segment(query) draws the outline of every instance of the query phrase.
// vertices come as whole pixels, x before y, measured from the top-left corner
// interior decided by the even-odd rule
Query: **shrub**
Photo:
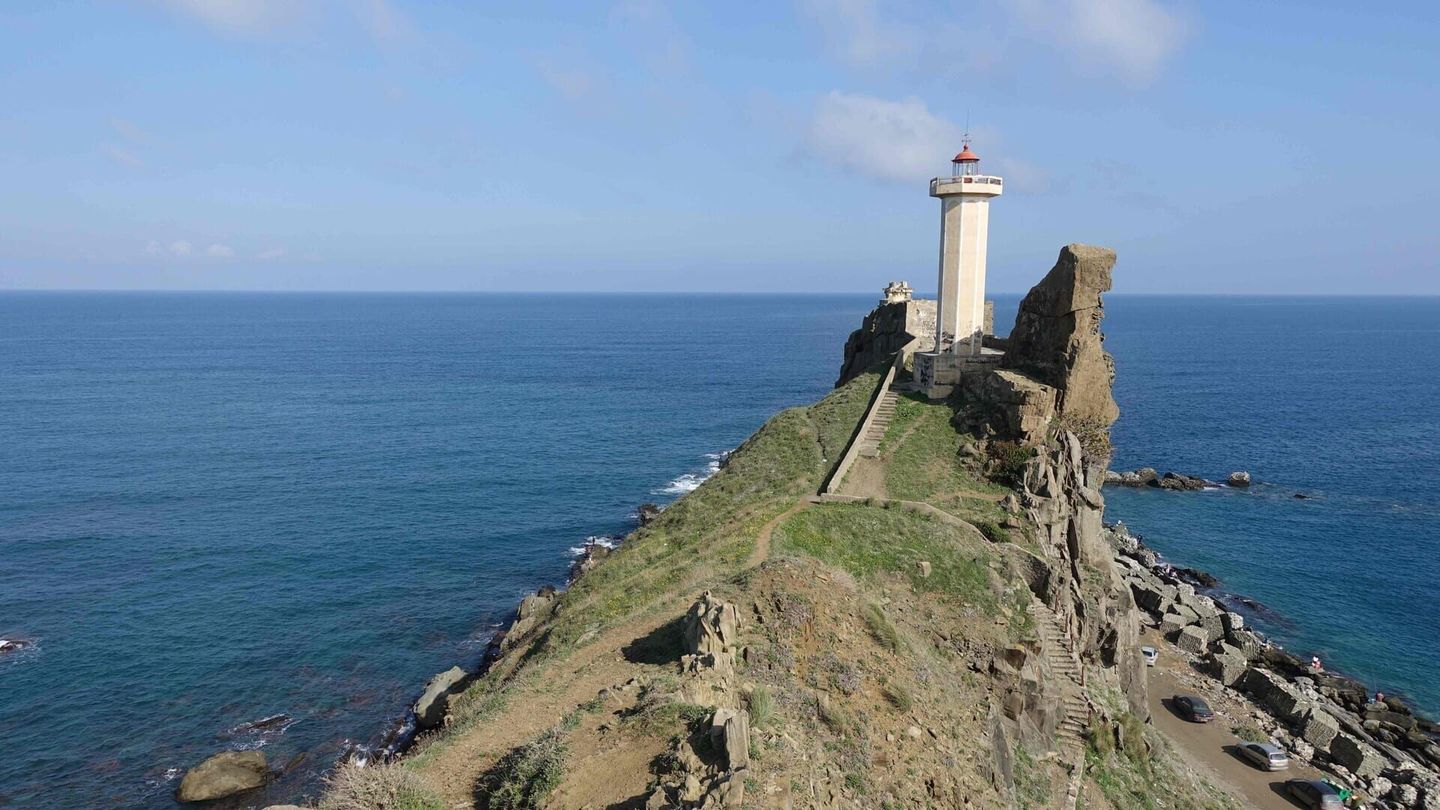
[[[1014,487],[1022,483],[1025,466],[1035,454],[1034,448],[1019,442],[1010,440],[998,440],[987,443],[987,475],[997,482]]]
[[[444,806],[440,799],[428,790],[418,776],[398,763],[381,763],[362,767],[351,764],[341,765],[327,778],[325,794],[319,804],[319,810],[443,810]]]
[[[542,806],[544,801],[563,779],[568,750],[562,734],[557,730],[551,730],[525,745],[513,750],[498,762],[485,780],[488,798],[487,810],[533,810]]]
[[[747,699],[747,707],[751,726],[758,728],[773,715],[773,699],[768,688],[764,686],[756,686]]]
[[[907,713],[913,708],[913,697],[910,691],[901,684],[890,682],[882,686],[882,691],[887,701],[891,703],[896,709],[903,713]]]
[[[1232,729],[1233,733],[1242,740],[1246,742],[1270,742],[1270,737],[1258,727],[1252,724],[1245,723],[1235,725]]]
[[[1012,542],[1011,536],[1008,530],[996,522],[990,521],[975,521],[973,524],[989,542],[1000,544]]]
[[[867,603],[862,610],[862,617],[871,635],[884,647],[893,653],[900,653],[901,644],[898,632],[893,624],[876,603]]]

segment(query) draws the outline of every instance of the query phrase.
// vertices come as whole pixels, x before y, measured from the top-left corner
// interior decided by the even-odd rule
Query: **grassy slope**
[[[823,783],[864,807],[940,806],[961,796],[986,797],[984,730],[978,725],[987,711],[984,667],[992,651],[1025,631],[1022,591],[999,580],[992,547],[956,527],[914,512],[859,504],[819,504],[790,515],[774,527],[770,565],[745,570],[761,530],[813,492],[845,447],[878,379],[874,374],[860,377],[813,406],[782,411],[735,451],[725,468],[632,537],[563,595],[555,618],[458,700],[451,726],[423,743],[405,763],[452,806],[505,776],[495,763],[553,734],[568,747],[569,766],[553,797],[560,807],[582,806],[590,771],[602,781],[625,781],[627,752],[634,754],[628,778],[643,788],[655,758],[674,735],[684,735],[698,709],[676,701],[673,663],[627,661],[638,641],[664,648],[669,628],[701,589],[713,589],[758,614],[745,642],[754,653],[741,675],[759,694],[751,788],[795,797],[798,807]],[[926,501],[972,522],[997,520],[1004,514],[994,501],[1009,491],[989,483],[959,450],[965,440],[950,426],[948,407],[904,400],[885,439],[882,458],[890,497]],[[1103,761],[1102,782],[1133,788],[1168,778],[1170,772],[1127,769],[1128,760],[1112,753]],[[643,683],[638,693],[603,706],[597,696],[631,677]],[[651,720],[619,724],[620,748],[609,716],[617,714]],[[1040,770],[1027,790],[1049,782]],[[929,577],[919,575],[922,559],[932,566]],[[928,783],[932,796],[914,792]]]

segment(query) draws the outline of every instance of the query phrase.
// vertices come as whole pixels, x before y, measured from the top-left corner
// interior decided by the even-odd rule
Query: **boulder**
[[[684,648],[686,653],[699,655],[725,652],[734,649],[738,641],[739,612],[735,604],[722,601],[706,590],[685,616],[683,627]]]
[[[1302,718],[1311,704],[1298,691],[1294,686],[1268,670],[1252,667],[1246,670],[1238,685],[1241,690],[1251,695],[1259,705],[1281,720],[1293,724]]]
[[[434,676],[428,683],[425,690],[415,704],[413,708],[418,729],[430,729],[438,727],[443,723],[448,710],[451,696],[462,688],[468,674],[461,668],[457,666]]]
[[[1328,749],[1335,738],[1339,733],[1339,723],[1330,713],[1318,708],[1313,708],[1306,713],[1299,726],[1301,737],[1319,749]]]
[[[258,751],[226,751],[210,757],[191,769],[184,775],[176,792],[176,799],[181,802],[198,802],[223,798],[259,788],[265,784],[268,773],[265,755]]]
[[[1062,248],[1054,268],[1022,299],[1001,366],[1019,371],[1058,391],[1057,414],[1063,422],[1107,430],[1120,414],[1111,391],[1114,374],[1114,360],[1105,352],[1099,328],[1103,313],[1101,295],[1112,287],[1111,273],[1116,257],[1113,250],[1074,243]]]
[[[1231,636],[1245,628],[1244,617],[1237,613],[1227,611],[1221,614],[1221,618],[1224,630],[1227,637]]]
[[[1165,615],[1161,620],[1160,629],[1161,634],[1167,638],[1173,639],[1186,628],[1191,626],[1193,620],[1173,612]]]
[[[1175,491],[1196,491],[1204,489],[1207,484],[1206,479],[1171,472],[1167,472],[1163,477],[1149,481],[1150,485],[1158,488]]]
[[[1329,753],[1336,763],[1344,767],[1360,778],[1377,776],[1385,766],[1385,760],[1372,748],[1354,737],[1343,733],[1337,735],[1330,744]]]
[[[645,526],[652,522],[660,516],[662,512],[662,507],[654,503],[642,503],[636,510],[635,515],[637,521],[640,526]]]
[[[1180,632],[1175,643],[1180,649],[1197,654],[1203,653],[1208,647],[1210,639],[1207,632],[1201,627],[1197,625],[1185,626]]]
[[[1169,605],[1174,601],[1176,593],[1175,588],[1158,580],[1152,576],[1148,579],[1137,579],[1131,580],[1130,585],[1134,600],[1139,607],[1149,612],[1162,615],[1166,612]]]
[[[1409,784],[1394,784],[1388,797],[1406,808],[1413,807],[1420,802],[1419,790],[1414,786]]]
[[[1233,688],[1244,674],[1248,665],[1246,660],[1242,657],[1224,653],[1217,653],[1212,656],[1206,665],[1206,671],[1225,686]]]
[[[1226,482],[1230,487],[1239,488],[1244,488],[1249,487],[1252,481],[1250,473],[1242,471],[1231,472]]]
[[[748,717],[745,713],[729,709],[722,708],[716,710],[711,720],[711,738],[715,748],[724,753],[727,769],[732,771],[748,767],[749,761],[749,740]]]
[[[553,586],[546,586],[523,598],[517,609],[517,617],[505,633],[501,643],[501,651],[507,651],[529,635],[541,623],[554,614],[560,596]]]

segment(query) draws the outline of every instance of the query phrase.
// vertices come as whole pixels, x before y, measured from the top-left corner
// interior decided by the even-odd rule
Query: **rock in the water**
[[[1232,487],[1239,488],[1244,488],[1250,486],[1252,479],[1250,473],[1243,471],[1231,472],[1227,479],[1227,484]]]
[[[1105,352],[1099,328],[1103,313],[1101,295],[1112,287],[1111,272],[1116,259],[1115,252],[1106,248],[1075,244],[1062,248],[1055,267],[1022,299],[1002,365],[1021,371],[1058,391],[1057,412],[1063,422],[1107,429],[1120,415],[1111,390],[1114,374],[1114,360]]]
[[[442,724],[449,707],[450,698],[466,678],[466,672],[457,666],[433,677],[429,682],[423,694],[417,701],[413,709],[419,729],[436,728]]]
[[[640,526],[645,526],[652,522],[662,514],[662,507],[656,504],[647,502],[640,505],[636,510],[636,519]]]
[[[176,793],[177,800],[183,802],[209,801],[234,795],[261,787],[265,784],[267,776],[267,764],[264,754],[258,751],[225,751],[207,759],[187,772],[182,779]]]
[[[11,638],[11,639],[0,638],[0,654],[14,653],[32,647],[34,643],[26,639]]]
[[[1206,479],[1171,472],[1167,472],[1164,476],[1150,481],[1150,485],[1163,489],[1175,491],[1196,491],[1204,489],[1207,484]]]

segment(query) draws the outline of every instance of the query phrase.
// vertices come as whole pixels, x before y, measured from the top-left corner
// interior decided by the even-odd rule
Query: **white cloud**
[[[171,243],[168,248],[169,252],[176,257],[188,257],[193,251],[192,245],[188,241],[178,240]]]
[[[807,145],[810,152],[824,161],[876,179],[903,182],[919,182],[934,176],[944,168],[949,157],[958,151],[963,132],[960,127],[931,113],[921,100],[914,98],[897,101],[833,91],[818,101],[809,129]]]
[[[118,164],[133,168],[138,168],[143,166],[145,162],[131,152],[113,145],[106,144],[102,146],[102,150],[105,155]]]
[[[818,24],[825,38],[827,47],[844,61],[856,67],[865,67],[913,65],[925,43],[925,32],[919,27],[882,19],[876,0],[800,0],[801,9]]]
[[[218,243],[213,243],[206,250],[206,255],[212,258],[231,258],[235,255],[233,250],[230,246]]]
[[[284,0],[162,0],[164,5],[181,14],[198,20],[215,29],[228,32],[252,34],[266,32],[293,22],[298,3]]]
[[[276,247],[260,251],[257,256],[260,260],[267,261],[274,260],[285,256],[287,251],[282,247]]]
[[[411,38],[415,31],[408,18],[394,7],[389,0],[157,0],[164,6],[179,14],[196,20],[219,32],[235,35],[254,36],[270,34],[296,25],[303,18],[337,16],[350,19],[361,27],[377,44],[384,45]]]
[[[1156,78],[1167,60],[1181,48],[1188,34],[1188,26],[1181,15],[1157,0],[1013,0],[1013,7],[1024,24],[1087,61],[1113,71],[1128,83],[1138,86],[1150,83]]]

